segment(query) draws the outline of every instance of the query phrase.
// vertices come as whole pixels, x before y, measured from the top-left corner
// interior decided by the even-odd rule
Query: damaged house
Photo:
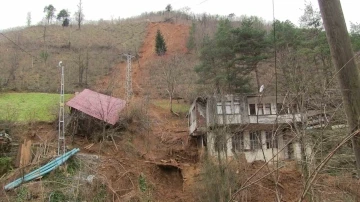
[[[229,156],[245,156],[247,162],[252,162],[258,160],[269,160],[284,147],[286,147],[278,154],[278,159],[301,159],[301,149],[300,144],[292,131],[294,124],[299,124],[304,123],[304,116],[297,112],[297,107],[293,105],[290,107],[283,105],[285,97],[266,96],[254,95],[226,95],[224,96],[211,96],[204,98],[199,97],[195,99],[190,108],[188,116],[189,132],[190,136],[196,139],[198,147],[206,147],[209,154],[214,156],[219,154]],[[311,122],[306,123],[315,126],[325,122],[325,119],[317,113],[312,113]],[[304,152],[311,153],[311,148],[307,147]]]
[[[126,101],[113,97],[96,92],[88,89],[84,89],[83,91],[79,93],[65,104],[70,107],[71,118],[69,123],[71,132],[74,135],[80,133],[87,135],[91,135],[96,127],[97,126],[103,127],[108,125],[113,127],[118,121],[120,112],[124,109],[126,105]]]

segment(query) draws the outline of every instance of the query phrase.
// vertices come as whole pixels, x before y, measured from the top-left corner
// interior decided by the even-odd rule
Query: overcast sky
[[[236,16],[247,15],[255,15],[263,18],[268,21],[272,20],[272,0],[151,0],[131,0],[127,1],[115,0],[83,0],[83,7],[86,20],[97,20],[101,19],[108,20],[112,18],[125,18],[138,15],[145,12],[164,10],[167,4],[171,4],[174,10],[178,10],[185,7],[190,7],[190,12],[197,13],[206,13],[223,15],[227,15],[233,12]],[[31,11],[32,21],[33,25],[41,21],[44,16],[43,10],[45,6],[51,4],[59,11],[62,9],[68,9],[72,16],[77,9],[78,0],[2,0],[3,2],[0,8],[0,30],[7,29],[12,27],[25,26],[27,13]],[[275,17],[280,20],[284,20],[288,19],[297,25],[299,18],[302,15],[305,3],[305,0],[274,0],[275,4]],[[360,22],[360,16],[357,11],[360,7],[360,0],[341,0],[342,6],[346,21]],[[306,0],[312,3],[314,7],[318,8],[317,0]]]

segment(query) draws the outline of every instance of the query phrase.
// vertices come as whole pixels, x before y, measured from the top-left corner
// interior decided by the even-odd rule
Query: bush
[[[200,193],[199,196],[203,201],[229,201],[231,196],[229,190],[236,190],[239,188],[238,181],[238,177],[232,168],[226,163],[222,162],[214,162],[214,159],[208,158],[210,157],[206,157],[203,163],[201,175],[196,187],[198,193]]]
[[[61,202],[66,201],[67,197],[66,198],[65,194],[60,191],[56,190],[57,191],[52,192],[49,197],[49,201],[52,202]]]
[[[137,128],[144,129],[148,129],[149,127],[149,118],[147,112],[147,107],[148,106],[137,103],[131,104],[133,105],[128,106],[126,111],[123,112],[125,113],[120,114],[119,127],[120,128],[127,130],[129,130],[130,126],[130,124],[135,123],[137,127]]]
[[[30,193],[29,192],[27,189],[28,188],[22,187],[21,187],[17,190],[16,197],[16,202],[23,202],[28,201]]]
[[[0,160],[0,175],[2,175],[9,171],[11,168],[12,170],[12,159],[9,157],[1,157]]]

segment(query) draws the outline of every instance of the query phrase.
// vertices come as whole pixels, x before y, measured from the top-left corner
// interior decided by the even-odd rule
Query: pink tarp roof
[[[110,124],[114,125],[118,121],[119,117],[119,112],[125,109],[126,101],[116,98],[95,92],[88,89],[84,89],[83,91],[76,95],[73,99],[70,100],[65,104],[95,118],[102,120]]]

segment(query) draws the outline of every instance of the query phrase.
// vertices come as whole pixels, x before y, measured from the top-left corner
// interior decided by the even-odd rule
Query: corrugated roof
[[[66,105],[76,109],[86,114],[113,125],[117,122],[119,118],[119,114],[125,107],[126,101],[116,98],[95,92],[88,89],[84,89],[83,91],[78,94],[72,99],[67,102]]]

